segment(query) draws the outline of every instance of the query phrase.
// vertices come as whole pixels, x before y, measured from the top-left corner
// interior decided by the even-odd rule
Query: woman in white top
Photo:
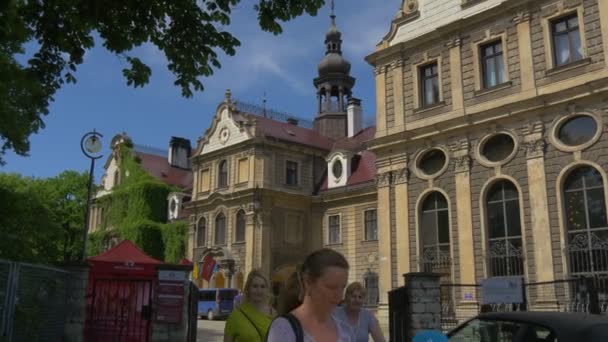
[[[358,282],[353,282],[346,289],[343,306],[337,307],[334,316],[348,324],[354,331],[356,342],[368,342],[370,333],[374,342],[386,342],[378,322],[374,315],[363,307],[366,292],[364,286]]]
[[[324,342],[328,341],[345,342],[354,342],[354,331],[346,324],[332,315],[335,309],[342,299],[342,295],[347,282],[349,265],[343,255],[331,249],[322,249],[314,252],[307,257],[297,272],[297,290],[287,288],[285,297],[281,298],[283,302],[281,310],[284,315],[275,319],[271,325],[266,339],[270,342]],[[298,299],[291,298],[296,295]]]

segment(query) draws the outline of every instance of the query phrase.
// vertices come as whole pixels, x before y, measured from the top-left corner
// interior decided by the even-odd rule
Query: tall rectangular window
[[[371,209],[373,210],[368,210],[364,212],[365,224],[365,240],[369,241],[372,240],[377,240],[377,213],[376,209]]]
[[[504,61],[503,56],[502,41],[499,40],[480,46],[481,54],[483,88],[490,88],[505,82],[504,71]]]
[[[328,217],[328,243],[331,244],[336,244],[341,242],[340,225],[340,216],[338,215],[332,215]]]
[[[218,188],[224,188],[228,186],[228,165],[226,160],[222,160],[219,165],[218,168]]]
[[[286,166],[285,183],[288,185],[297,185],[298,183],[298,163],[293,161],[286,161]]]
[[[440,98],[439,93],[439,82],[438,65],[436,61],[434,63],[426,65],[420,68],[420,74],[421,102],[423,107],[431,105],[438,103]]]
[[[557,67],[582,59],[582,49],[578,18],[577,14],[574,14],[552,21],[551,26],[554,64]]]

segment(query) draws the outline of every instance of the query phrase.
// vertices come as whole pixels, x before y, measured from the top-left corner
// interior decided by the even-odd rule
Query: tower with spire
[[[347,135],[347,108],[348,102],[352,97],[352,89],[355,83],[355,78],[350,76],[350,72],[351,64],[342,56],[341,43],[342,45],[341,33],[336,26],[334,10],[334,2],[332,0],[330,17],[331,21],[329,29],[325,36],[325,43],[326,51],[325,55],[318,66],[318,76],[313,80],[317,91],[318,110],[314,122],[315,129],[320,133],[328,137],[337,138],[343,137]]]

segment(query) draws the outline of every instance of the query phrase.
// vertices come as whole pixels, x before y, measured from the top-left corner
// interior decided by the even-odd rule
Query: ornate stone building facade
[[[378,187],[377,192],[379,244],[380,314],[386,319],[387,291],[403,284],[402,274],[417,271],[432,271],[444,274],[444,281],[471,285],[491,276],[521,275],[529,282],[545,282],[580,275],[608,276],[608,229],[606,198],[608,194],[608,139],[606,135],[608,115],[608,2],[603,0],[409,0],[403,2],[387,34],[367,60],[375,69],[377,97],[376,134],[368,149],[377,156]],[[458,298],[459,302],[475,302],[476,297]]]
[[[198,287],[242,287],[247,273],[254,268],[259,269],[272,279],[275,290],[311,250],[325,246],[337,249],[347,256],[352,267],[349,279],[366,282],[370,290],[369,303],[375,306],[378,296],[377,256],[378,252],[375,171],[375,155],[367,150],[366,142],[374,137],[375,127],[364,128],[360,101],[352,96],[355,78],[350,75],[350,64],[342,55],[341,32],[337,29],[333,13],[325,40],[325,54],[318,66],[318,74],[314,81],[317,93],[318,110],[313,123],[233,100],[230,91],[218,107],[210,127],[199,140],[191,158],[194,182],[192,197],[186,208],[190,213],[189,258],[200,265],[207,255],[211,255],[219,266],[209,281],[197,278]]]

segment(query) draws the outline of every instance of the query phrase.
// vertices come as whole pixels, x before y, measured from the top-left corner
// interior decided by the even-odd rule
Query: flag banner
[[[217,263],[211,255],[207,254],[204,258],[203,260],[203,264],[201,268],[201,277],[206,280],[210,281]]]

